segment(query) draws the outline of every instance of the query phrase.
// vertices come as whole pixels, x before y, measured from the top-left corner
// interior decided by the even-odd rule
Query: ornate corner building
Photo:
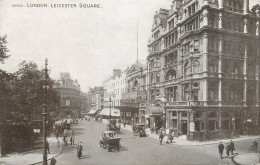
[[[260,5],[254,6],[251,12],[249,9],[249,0],[173,0],[170,10],[161,9],[155,14],[152,29],[152,35],[148,42],[149,54],[147,57],[148,63],[148,103],[145,116],[145,120],[149,127],[163,127],[175,129],[189,140],[203,140],[219,138],[224,138],[247,134],[259,134],[259,100],[260,91],[259,86],[260,42],[259,32],[260,10]]]

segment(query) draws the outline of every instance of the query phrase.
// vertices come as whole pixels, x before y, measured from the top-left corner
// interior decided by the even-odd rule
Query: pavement
[[[260,157],[259,153],[249,153],[245,154],[239,154],[233,157],[232,160],[235,164],[240,165],[260,165],[259,159]]]
[[[181,136],[179,137],[175,137],[172,144],[175,145],[193,146],[209,145],[213,144],[217,144],[221,142],[224,143],[230,142],[230,139],[222,139],[207,141],[190,141],[185,139],[186,136]],[[241,137],[234,138],[231,140],[235,142],[238,141],[247,141],[260,140],[260,136],[239,136]],[[146,130],[147,137],[154,139],[159,141],[159,135],[154,133],[153,132],[153,135],[148,127]],[[125,128],[123,124],[121,124],[121,129],[123,129],[132,132],[132,126],[130,125],[125,125]],[[106,124],[109,122],[105,119],[103,119],[102,122]],[[167,138],[165,138],[164,137],[163,142],[166,142],[167,140]]]
[[[43,159],[43,149],[37,149],[39,150],[34,150],[26,152],[19,153],[15,153],[9,154],[3,157],[0,157],[0,164],[3,165],[32,165],[41,163]],[[47,158],[48,160],[52,158],[53,157],[57,157],[62,151],[63,146],[61,142],[61,144],[60,147],[57,147],[57,141],[56,137],[51,137],[46,139],[48,140],[50,147],[50,154],[47,154]],[[62,142],[62,138],[59,138],[59,141]]]
[[[232,159],[233,163],[240,165],[244,165],[251,164],[249,165],[255,164],[260,165],[260,157],[259,153],[250,153],[238,154],[228,157]],[[202,141],[204,142],[197,141],[189,141],[184,138],[184,137],[180,137],[178,138],[174,138],[172,145],[191,146],[198,146],[209,145],[218,144],[221,142],[225,144],[225,143],[230,142],[230,139],[213,140],[209,141]],[[232,141],[234,142],[249,141],[258,140],[259,142],[260,137],[258,136],[239,136],[241,137],[233,138]],[[154,139],[159,141],[159,135],[157,134],[151,134],[149,127],[146,131],[147,137]],[[130,125],[125,125],[125,128],[122,123],[121,128],[122,129],[132,132],[132,126]],[[103,123],[108,123],[108,121],[106,120],[102,120]],[[167,138],[164,138],[163,142],[167,143],[166,142]]]

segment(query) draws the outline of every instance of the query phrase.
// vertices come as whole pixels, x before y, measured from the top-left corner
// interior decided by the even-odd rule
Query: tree
[[[2,37],[0,35],[0,62],[3,63],[4,63],[4,60],[8,58],[10,55],[7,55],[7,54],[9,51],[6,46],[7,42],[6,37],[7,39],[7,35],[6,35]]]
[[[41,114],[44,102],[44,91],[43,87],[44,83],[44,72],[43,70],[39,70],[37,64],[30,62],[23,61],[23,62],[19,64],[19,70],[14,74],[17,78],[15,82],[16,93],[18,93],[14,96],[14,100],[16,100],[16,109],[25,116],[25,119],[40,119],[42,118]],[[55,110],[55,109],[59,104],[59,100],[57,92],[53,89],[53,80],[49,78],[48,82],[49,88],[47,92],[47,107],[48,112],[51,112]]]

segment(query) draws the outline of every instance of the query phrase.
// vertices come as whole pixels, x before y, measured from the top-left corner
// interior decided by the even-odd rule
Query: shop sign
[[[190,122],[190,132],[195,132],[195,123],[194,122]]]
[[[247,119],[247,122],[252,122],[252,119]]]

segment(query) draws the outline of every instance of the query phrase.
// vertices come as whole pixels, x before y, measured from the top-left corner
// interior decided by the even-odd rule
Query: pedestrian
[[[219,152],[219,156],[220,154],[221,159],[223,159],[222,155],[223,157],[224,146],[221,141],[218,146]]]
[[[170,143],[172,143],[174,134],[174,131],[173,131],[169,133],[169,139]]]
[[[59,131],[58,129],[55,131],[56,137],[57,140],[59,136]]]
[[[50,154],[49,145],[48,141],[46,139],[46,146],[47,154]]]
[[[74,144],[75,140],[75,131],[73,129],[72,131],[71,144]]]
[[[233,141],[231,139],[230,144],[230,149],[232,156],[233,154],[234,149],[235,151],[235,146]]]
[[[51,158],[50,165],[55,165],[57,161],[56,160],[54,157],[54,156]]]
[[[159,134],[160,144],[162,144],[162,141],[164,137],[163,134],[162,129]]]
[[[65,145],[67,146],[67,140],[65,135],[63,139]]]
[[[256,153],[258,149],[258,142],[255,140],[253,143],[254,149]]]
[[[226,146],[226,154],[228,158],[230,154],[231,147],[229,143],[227,143]]]
[[[57,147],[60,147],[60,142],[58,138],[57,143]]]

